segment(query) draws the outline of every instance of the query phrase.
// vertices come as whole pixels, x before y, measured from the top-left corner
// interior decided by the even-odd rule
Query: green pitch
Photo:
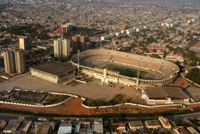
[[[111,70],[116,71],[120,73],[120,75],[122,75],[130,77],[137,77],[137,69],[131,68],[126,67],[114,64],[108,64],[105,66],[103,67],[106,68],[109,70]],[[139,73],[139,77],[142,78],[146,75],[147,72],[143,71],[140,70]]]

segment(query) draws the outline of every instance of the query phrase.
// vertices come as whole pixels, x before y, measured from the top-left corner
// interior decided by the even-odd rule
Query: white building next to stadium
[[[142,89],[142,99],[147,102],[146,103],[150,105],[167,104],[185,104],[189,103],[189,98],[183,90],[177,87],[147,87],[144,89]]]
[[[31,71],[31,75],[54,83],[58,83],[68,79],[69,78],[74,77],[76,72],[76,67],[74,66],[70,63],[62,63],[56,62],[52,61],[54,62],[47,62],[43,64],[41,64],[31,68],[30,73]]]

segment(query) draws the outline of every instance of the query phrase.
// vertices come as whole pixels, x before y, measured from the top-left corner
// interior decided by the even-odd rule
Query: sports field
[[[114,64],[108,64],[104,66],[106,67],[104,68],[108,68],[106,69],[116,71],[120,73],[120,75],[122,75],[130,77],[137,77],[138,70],[135,68],[129,68],[127,67]],[[147,72],[140,70],[139,71],[139,76],[140,78],[144,78],[144,77],[147,73]]]

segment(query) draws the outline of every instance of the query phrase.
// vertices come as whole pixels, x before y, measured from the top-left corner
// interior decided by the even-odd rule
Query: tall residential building
[[[67,23],[63,25],[59,28],[59,33],[66,33],[70,32],[73,28],[73,25],[71,23]]]
[[[66,58],[70,56],[70,50],[71,52],[70,44],[70,40],[65,40],[67,39],[63,40],[62,41],[62,54],[64,58]]]
[[[76,35],[71,37],[73,44],[72,43],[73,48],[73,52],[76,53],[78,49],[82,51],[86,50],[87,46],[87,44],[88,38],[84,36]]]
[[[16,73],[15,63],[15,59],[14,52],[12,51],[5,51],[4,53],[3,51],[4,62],[5,72],[9,74],[13,74]]]
[[[25,67],[24,52],[22,50],[12,51],[14,50],[9,50],[4,52],[3,51],[4,61],[5,72],[8,74],[16,74],[14,73],[20,74],[25,72]]]
[[[25,60],[24,55],[24,51],[20,50],[18,50],[13,53],[15,53],[15,57],[16,71],[18,74],[21,74],[25,72],[26,71],[25,66]]]
[[[61,58],[66,58],[70,56],[71,49],[70,46],[70,40],[65,39],[61,38],[60,39],[54,40],[54,57]]]
[[[56,39],[58,40],[54,40],[54,57],[61,58],[62,54],[62,45],[60,39]]]
[[[26,50],[30,48],[30,45],[28,37],[19,37],[19,48],[23,50]]]

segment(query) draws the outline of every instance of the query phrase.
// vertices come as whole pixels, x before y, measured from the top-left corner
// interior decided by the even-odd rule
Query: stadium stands
[[[163,75],[162,79],[156,80],[139,79],[139,83],[140,85],[153,86],[159,86],[166,85],[170,83],[171,83],[176,76],[179,71],[179,67],[175,64],[171,62],[167,61],[163,59],[154,58],[146,56],[142,56],[140,55],[127,53],[118,51],[103,49],[95,49],[91,50],[88,50],[80,53],[79,60],[80,58],[80,67],[83,69],[88,69],[92,70],[94,71],[91,72],[96,73],[93,69],[94,67],[97,68],[102,69],[102,75],[104,69],[102,68],[102,64],[115,63],[120,64],[124,66],[135,68],[137,68],[145,70],[154,71]],[[128,83],[128,85],[136,85],[137,81],[137,78],[130,77],[119,75],[118,77],[122,80],[118,79],[117,83],[120,81],[126,83]],[[72,63],[77,64],[78,55],[74,55],[71,59]],[[125,82],[126,79],[129,82]],[[132,83],[130,82],[132,79]],[[109,80],[105,80],[108,81],[109,83]],[[86,72],[88,71],[83,71]],[[94,74],[89,74],[92,75]],[[104,77],[106,76],[101,76]]]

